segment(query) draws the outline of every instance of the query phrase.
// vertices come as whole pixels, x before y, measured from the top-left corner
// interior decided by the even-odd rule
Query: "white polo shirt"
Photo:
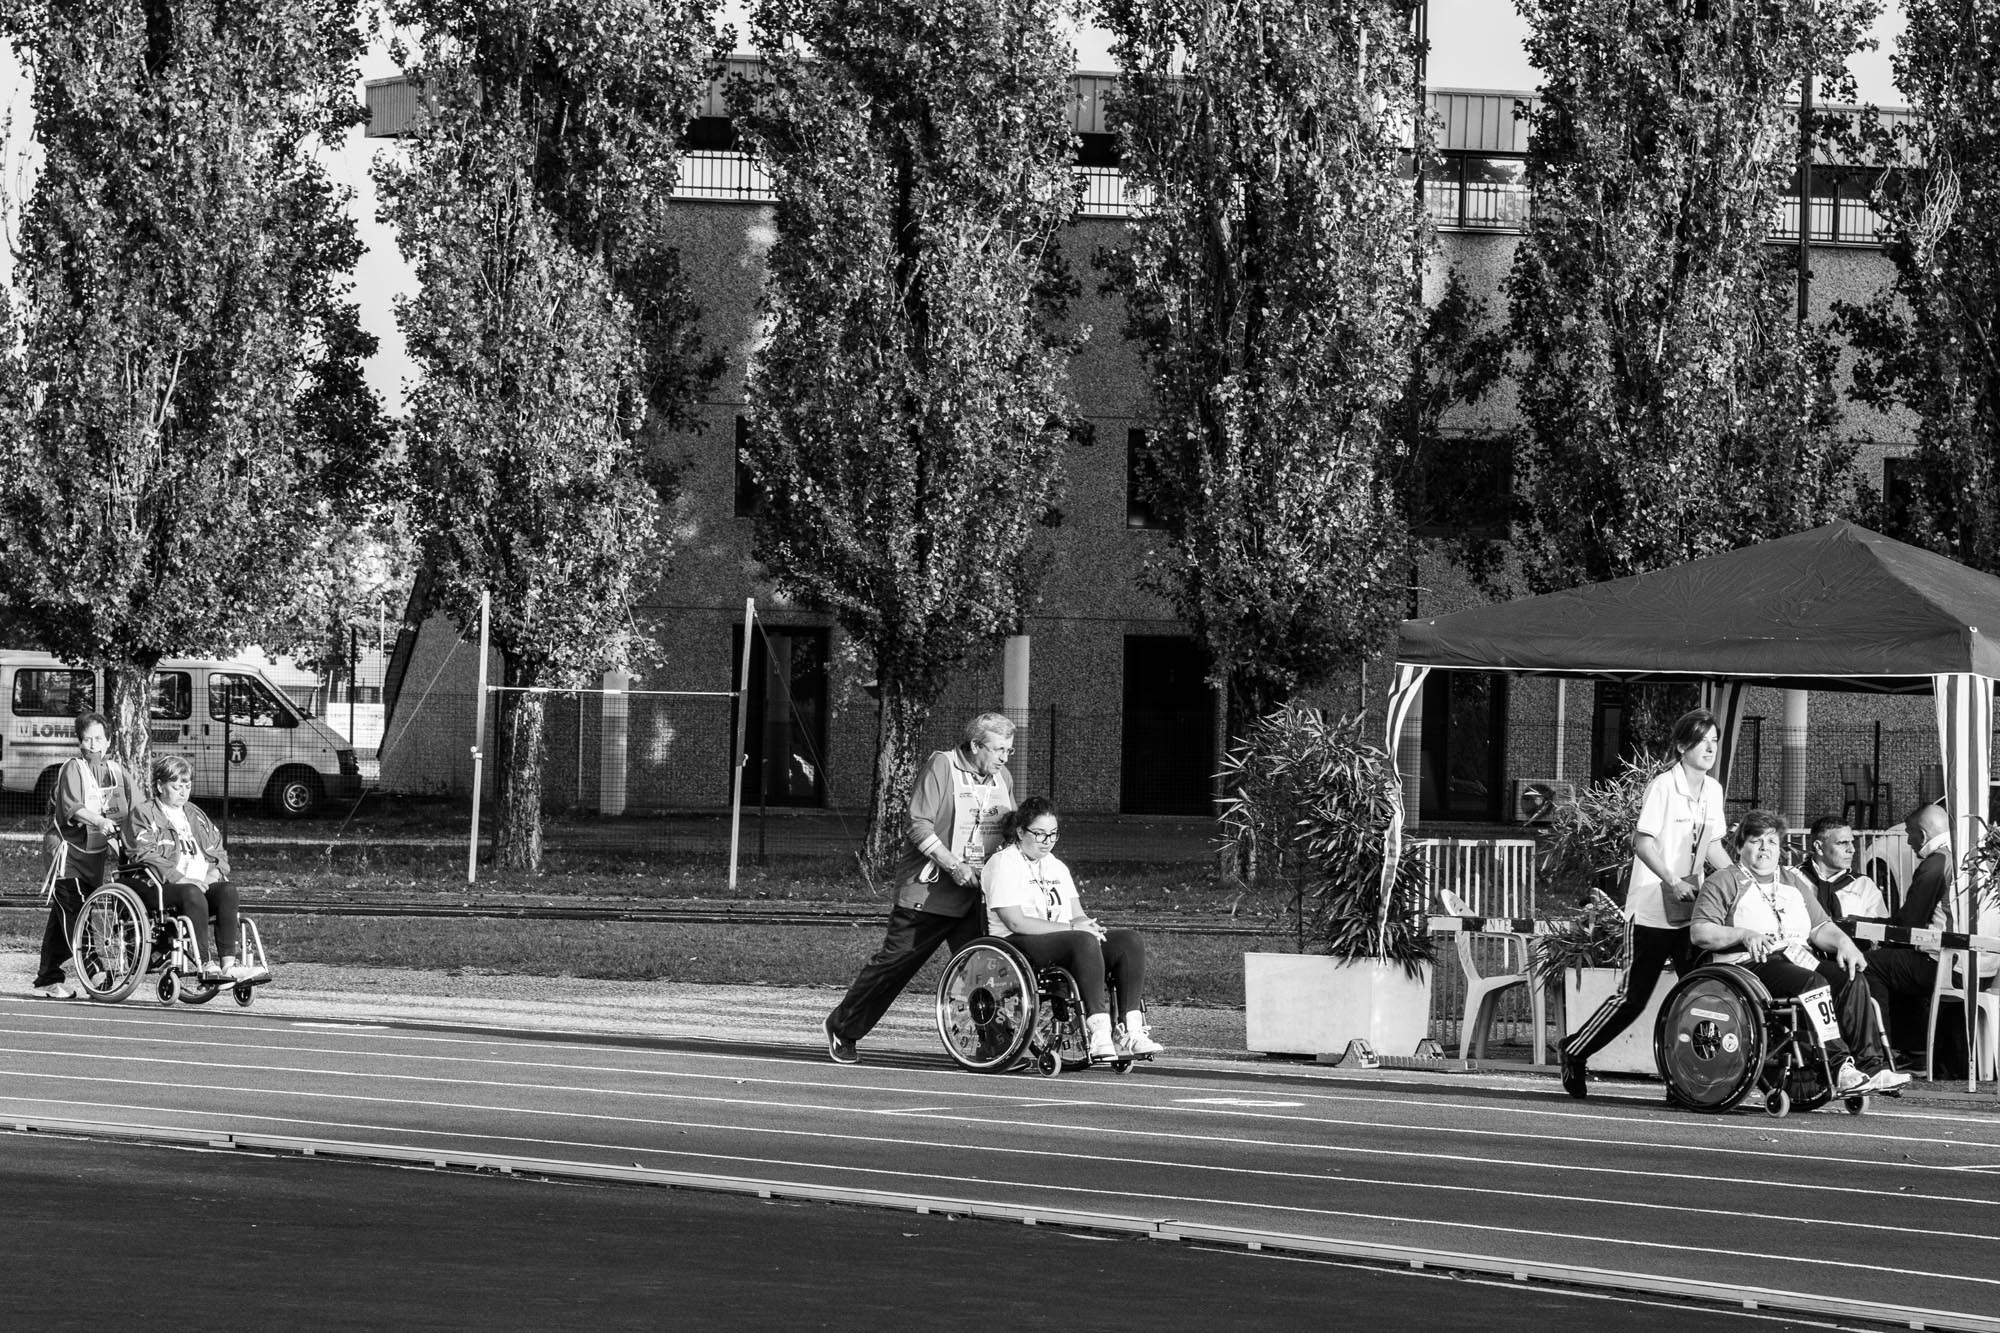
[[[1700,882],[1706,874],[1704,866],[1707,848],[1724,834],[1726,822],[1723,791],[1719,783],[1704,773],[1691,786],[1685,768],[1677,762],[1669,770],[1653,779],[1646,787],[1635,832],[1653,836],[1669,869]],[[1692,917],[1693,901],[1673,903],[1671,913],[1664,900],[1659,877],[1635,854],[1628,882],[1626,914],[1635,924],[1662,929],[1684,926]]]

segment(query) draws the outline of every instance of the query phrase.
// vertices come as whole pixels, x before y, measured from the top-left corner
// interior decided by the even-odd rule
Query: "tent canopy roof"
[[[1934,676],[1951,672],[2000,677],[2000,579],[1849,523],[1840,522],[1657,572],[1400,624],[1397,661],[1414,665],[1622,679],[1744,678],[1787,687],[1928,693]]]

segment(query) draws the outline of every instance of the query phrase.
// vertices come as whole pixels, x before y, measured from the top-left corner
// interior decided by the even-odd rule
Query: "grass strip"
[[[267,950],[276,966],[286,962],[704,984],[846,985],[880,940],[881,924],[773,926],[769,925],[408,919],[269,915],[258,920]],[[1285,940],[1162,935],[1148,938],[1148,998],[1159,1003],[1238,1008],[1243,1004],[1242,954],[1249,949],[1287,949]],[[29,951],[39,944],[39,914],[22,910],[0,911],[0,947]],[[943,951],[911,984],[916,988],[935,987]]]

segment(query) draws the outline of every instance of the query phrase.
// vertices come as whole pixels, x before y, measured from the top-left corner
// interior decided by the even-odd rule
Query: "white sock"
[[[1124,1023],[1127,1035],[1138,1035],[1147,1031],[1147,1027],[1144,1012],[1135,1010],[1126,1012]]]
[[[1086,1014],[1086,1026],[1088,1035],[1093,1038],[1100,1036],[1109,1041],[1111,1033],[1111,1022],[1109,1013]]]

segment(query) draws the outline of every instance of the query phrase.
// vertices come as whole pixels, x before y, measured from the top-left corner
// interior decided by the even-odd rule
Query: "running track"
[[[1161,1064],[1130,1075],[973,1076],[930,1054],[875,1053],[860,1067],[835,1067],[814,1047],[323,1022],[257,1010],[65,1005],[0,997],[0,1127],[89,1123],[135,1134],[196,1130],[200,1136],[360,1145],[372,1153],[658,1176],[665,1184],[705,1176],[946,1211],[1088,1216],[1170,1237],[1213,1235],[1285,1249],[1320,1241],[1438,1251],[1526,1265],[1554,1265],[1876,1302],[1951,1314],[1938,1325],[2000,1319],[2000,1115],[1878,1102],[1870,1114],[1702,1117],[1667,1110],[1641,1084],[1582,1104],[1563,1098],[1548,1078],[1497,1079],[1216,1063]]]

